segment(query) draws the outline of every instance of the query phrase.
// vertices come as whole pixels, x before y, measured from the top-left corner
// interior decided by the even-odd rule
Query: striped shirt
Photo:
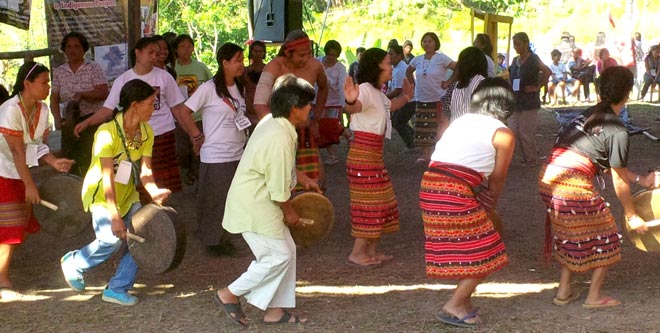
[[[474,91],[481,81],[486,79],[482,76],[478,74],[472,78],[468,86],[463,88],[459,88],[455,85],[451,98],[450,108],[451,112],[451,120],[452,122],[457,119],[461,116],[465,114],[470,112],[470,103],[472,95]]]

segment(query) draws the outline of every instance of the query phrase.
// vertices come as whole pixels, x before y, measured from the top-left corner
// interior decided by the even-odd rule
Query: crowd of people
[[[49,68],[31,61],[20,67],[11,97],[0,106],[0,184],[4,190],[0,197],[0,298],[8,297],[13,286],[8,270],[13,252],[28,234],[40,230],[29,205],[40,203],[39,193],[27,167],[45,162],[61,172],[73,172],[83,178],[83,209],[91,213],[96,239],[86,246],[62,255],[61,266],[66,283],[77,292],[85,291],[84,273],[107,260],[125,240],[133,215],[145,202],[165,203],[171,195],[196,182],[197,224],[195,235],[210,255],[232,255],[239,233],[255,257],[245,273],[213,296],[231,320],[242,326],[249,325],[239,298],[264,311],[264,323],[302,323],[308,319],[287,310],[295,307],[296,247],[288,227],[303,223],[289,201],[298,191],[322,192],[330,183],[324,178],[324,167],[338,164],[337,145],[344,136],[349,142],[346,164],[353,244],[347,263],[357,268],[375,268],[394,258],[379,247],[381,236],[399,231],[399,206],[384,159],[384,143],[396,129],[408,151],[421,153],[416,163],[426,169],[420,182],[419,206],[424,227],[426,274],[430,278],[459,280],[450,298],[441,308],[438,320],[453,326],[472,327],[481,324],[478,307],[473,305],[471,295],[484,278],[508,265],[507,251],[495,223],[496,207],[518,144],[523,165],[533,170],[544,161],[535,141],[542,87],[561,92],[571,83],[576,95],[582,83],[588,97],[589,75],[596,80],[600,102],[580,115],[561,135],[539,174],[540,195],[547,206],[546,254],[553,252],[561,267],[559,286],[553,303],[563,306],[581,297],[569,284],[574,273],[594,271],[584,308],[614,307],[621,302],[601,292],[607,269],[620,259],[620,239],[610,209],[597,192],[592,179],[611,169],[615,191],[631,228],[642,234],[648,230],[631,203],[630,183],[656,187],[654,173],[639,176],[628,169],[628,133],[618,117],[628,99],[634,83],[633,72],[617,63],[602,47],[594,71],[575,47],[569,66],[562,65],[562,52],[554,52],[549,67],[535,54],[526,32],[517,33],[511,38],[517,55],[507,67],[502,58],[494,59],[491,37],[482,33],[454,59],[441,51],[439,35],[427,31],[419,42],[423,54],[413,56],[413,42],[391,40],[386,51],[379,48],[357,49],[357,61],[346,68],[338,59],[343,49],[337,40],[326,41],[322,57],[312,57],[313,43],[305,32],[296,30],[289,33],[275,58],[265,64],[266,44],[253,40],[249,46],[247,67],[243,47],[227,42],[216,51],[217,71],[213,76],[206,65],[192,58],[194,43],[190,35],[176,35],[171,43],[162,36],[140,38],[131,53],[132,67],[113,82],[111,89],[99,65],[83,58],[90,44],[81,33],[71,32],[64,37],[61,47],[68,61],[53,70],[51,90]],[[123,252],[116,272],[102,293],[102,301],[132,306],[139,301],[131,291],[138,269],[129,252]],[[48,133],[48,105],[43,102],[49,94],[55,127],[70,132],[63,136],[61,157],[54,156],[43,142]],[[656,77],[658,46],[647,56],[651,83]],[[328,159],[322,162],[320,146],[326,147]],[[576,213],[575,205],[585,208]]]

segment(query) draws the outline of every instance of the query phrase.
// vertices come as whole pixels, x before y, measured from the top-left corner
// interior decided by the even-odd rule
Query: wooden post
[[[129,53],[130,53],[137,42],[141,37],[141,5],[140,0],[128,0],[127,13],[127,25],[128,42],[127,49]]]

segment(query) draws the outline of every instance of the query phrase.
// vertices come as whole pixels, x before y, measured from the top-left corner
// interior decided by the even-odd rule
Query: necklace
[[[424,58],[422,62],[422,73],[423,71],[422,77],[425,78],[427,77],[427,71],[430,65],[431,59],[426,59]]]
[[[34,140],[34,133],[36,129],[36,125],[35,121],[37,113],[37,101],[29,112],[25,103],[22,98],[21,93],[18,94],[20,108],[23,114],[23,116],[26,122],[26,127],[28,130],[29,136]]]

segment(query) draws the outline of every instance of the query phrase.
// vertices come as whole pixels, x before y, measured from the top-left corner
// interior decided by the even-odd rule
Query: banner
[[[63,37],[69,32],[74,31],[82,33],[88,40],[90,48],[86,57],[91,58],[102,66],[106,72],[107,78],[111,80],[128,69],[128,53],[126,49],[127,35],[125,21],[126,5],[120,1],[114,0],[45,0],[45,5],[49,47],[60,48]],[[61,65],[66,61],[64,54],[60,53],[51,57],[51,68]],[[90,57],[94,50],[94,58]]]
[[[24,30],[28,30],[29,26],[31,7],[31,0],[0,0],[0,23],[4,23]]]
[[[158,13],[157,9],[158,1],[156,0],[140,0],[141,18],[141,37],[151,37],[155,35],[158,21]]]

